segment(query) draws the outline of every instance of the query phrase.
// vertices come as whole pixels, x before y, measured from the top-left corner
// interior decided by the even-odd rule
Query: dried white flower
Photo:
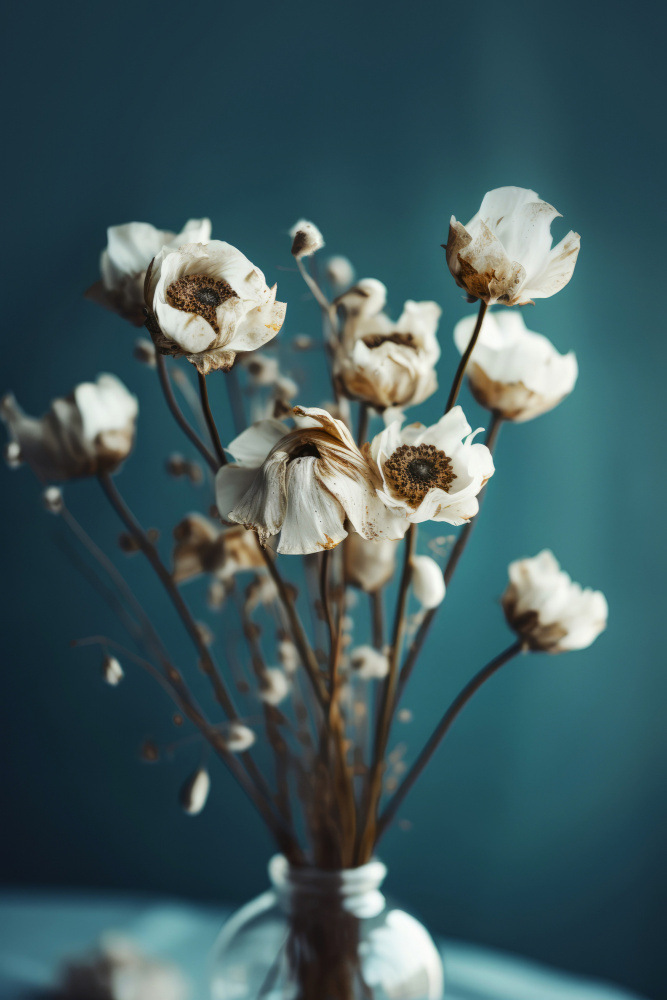
[[[292,228],[289,233],[293,240],[291,252],[295,258],[300,259],[306,256],[311,256],[325,245],[323,237],[318,228],[311,222],[301,218]]]
[[[207,802],[211,784],[209,772],[203,767],[196,770],[186,781],[182,787],[180,794],[180,800],[183,810],[190,815],[195,815],[200,814]]]
[[[189,995],[188,987],[179,969],[174,966],[148,958],[140,953],[133,941],[117,933],[107,933],[102,936],[98,949],[89,956],[68,961],[64,969],[57,995],[65,1000],[185,1000]]]
[[[430,427],[415,423],[402,428],[397,420],[376,436],[365,450],[382,475],[382,488],[378,490],[379,498],[394,513],[415,524],[429,519],[457,525],[466,522],[478,512],[477,494],[495,470],[491,454],[485,445],[472,443],[478,431],[472,432],[460,406],[456,406]]]
[[[87,291],[87,297],[112,310],[139,327],[144,325],[144,282],[147,269],[152,259],[165,247],[176,248],[183,244],[210,240],[211,224],[209,219],[190,219],[179,234],[159,230],[147,223],[132,222],[127,224],[111,227],[107,231],[107,246],[102,253],[100,262],[101,280]]]
[[[487,314],[467,368],[467,373],[472,394],[481,405],[500,414],[504,419],[521,422],[534,418],[552,409],[573,390],[578,374],[577,360],[573,352],[562,356],[546,337],[527,329],[520,311],[513,310]],[[457,324],[454,331],[454,340],[461,355],[466,350],[476,322],[475,317],[467,317]]]
[[[146,338],[138,338],[135,342],[133,354],[135,359],[141,363],[146,365],[152,368],[156,367],[156,352],[154,344]]]
[[[190,243],[173,250],[165,247],[154,259],[147,274],[145,289],[146,305],[149,312],[148,326],[157,350],[164,354],[183,355],[203,374],[215,369],[230,370],[238,353],[256,350],[272,339],[282,327],[287,305],[276,301],[276,285],[269,289],[262,272],[237,249],[221,240],[204,243]]]
[[[345,289],[352,285],[355,277],[355,273],[354,268],[350,261],[345,256],[333,256],[328,259],[326,263],[326,276],[329,281],[335,288],[340,290]]]
[[[111,686],[117,686],[123,679],[125,675],[121,665],[117,658],[107,654],[103,659],[102,666],[102,673],[105,682]]]
[[[512,562],[508,568],[510,583],[502,598],[503,609],[509,625],[532,649],[554,653],[587,648],[607,626],[608,604],[602,592],[585,589],[572,581],[569,575],[561,570],[558,562],[549,550],[544,550],[535,557]]]
[[[42,502],[44,509],[53,514],[58,515],[63,512],[64,504],[62,491],[57,486],[50,486],[45,489],[42,494]]]
[[[560,215],[555,208],[540,199],[534,191],[517,187],[503,187],[488,192],[484,197],[479,211],[465,227],[452,216],[446,250],[448,266],[457,283],[474,299],[481,299],[488,303],[499,302],[506,305],[524,305],[537,298],[549,297],[564,287],[572,277],[580,246],[580,236],[572,231],[552,250],[551,222]]]
[[[252,747],[256,740],[256,736],[252,729],[237,721],[232,721],[222,725],[220,728],[221,736],[227,750],[232,753],[241,753]]]
[[[438,388],[435,367],[440,357],[440,349],[436,335],[441,309],[435,302],[416,302],[408,300],[398,321],[394,322],[382,311],[371,312],[367,306],[363,312],[349,316],[345,324],[342,341],[338,346],[335,357],[335,373],[348,396],[368,403],[380,411],[388,407],[404,407],[422,402]]]
[[[266,669],[261,676],[259,684],[259,696],[262,701],[272,706],[276,706],[282,702],[287,696],[291,689],[291,683],[285,673],[281,669],[271,667]]]
[[[21,459],[27,462],[40,479],[66,480],[114,470],[129,454],[133,445],[138,405],[136,399],[114,375],[103,374],[93,383],[83,383],[77,386],[69,397],[54,399],[48,413],[42,419],[25,416],[12,395],[5,396],[0,405],[0,416],[7,425],[13,440],[19,445]]]
[[[346,582],[368,593],[372,593],[382,588],[391,578],[395,572],[397,542],[389,539],[367,540],[357,533],[350,533],[344,547],[344,569]]]
[[[244,607],[246,612],[250,614],[260,606],[268,606],[279,600],[279,595],[277,587],[272,578],[267,574],[263,574],[257,577],[247,586]]]
[[[387,655],[368,645],[363,645],[353,649],[350,655],[350,665],[357,676],[364,680],[381,679],[387,676],[389,669],[389,663]]]
[[[174,529],[173,578],[175,582],[180,583],[206,573],[215,574],[221,581],[228,581],[239,572],[264,568],[265,561],[255,533],[242,527],[236,527],[222,530],[208,519],[197,513],[192,513],[184,518]]]
[[[332,548],[347,536],[346,519],[365,537],[401,537],[406,529],[378,498],[371,471],[345,424],[321,409],[296,407],[294,412],[300,417],[300,426],[290,431],[282,422],[274,420],[261,421],[247,429],[227,446],[236,463],[222,466],[216,477],[216,498],[221,517],[256,529],[263,544],[271,537],[280,533],[278,553],[305,554]]]
[[[297,649],[294,643],[288,639],[281,639],[278,644],[278,657],[283,669],[288,676],[293,676],[296,672],[300,663],[300,657]]]
[[[411,580],[414,596],[425,610],[430,610],[438,606],[444,600],[446,588],[442,571],[436,561],[429,556],[417,555],[412,558],[412,573]]]

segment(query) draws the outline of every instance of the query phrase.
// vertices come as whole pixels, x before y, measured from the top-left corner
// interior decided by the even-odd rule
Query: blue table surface
[[[180,966],[191,985],[191,1000],[207,1000],[207,956],[229,910],[219,907],[188,904],[149,897],[32,892],[0,893],[0,997],[4,1000],[32,997],[53,986],[64,958],[78,955],[95,945],[101,933],[112,930],[129,935],[146,954],[159,958],[164,958]],[[641,998],[610,985],[576,978],[518,958],[452,940],[442,942],[445,967],[447,1000],[637,1000]]]

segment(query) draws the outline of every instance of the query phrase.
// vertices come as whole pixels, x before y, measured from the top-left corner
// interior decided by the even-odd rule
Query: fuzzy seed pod
[[[180,800],[183,810],[189,815],[197,815],[202,811],[207,801],[210,789],[210,777],[208,771],[204,768],[198,768],[186,781],[182,787],[180,794]]]

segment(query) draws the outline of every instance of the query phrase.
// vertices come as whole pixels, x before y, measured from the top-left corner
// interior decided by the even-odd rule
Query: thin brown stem
[[[364,864],[371,856],[375,839],[377,812],[382,794],[384,761],[396,699],[396,686],[398,679],[398,670],[406,625],[406,615],[412,571],[412,560],[416,545],[417,530],[415,525],[411,524],[405,536],[405,544],[403,568],[400,582],[394,621],[394,627],[388,675],[384,684],[379,715],[376,725],[375,743],[369,779],[365,823],[358,847],[357,864]]]
[[[371,606],[372,629],[373,647],[382,651],[384,644],[384,625],[383,602],[383,592],[381,588],[368,595]]]
[[[235,433],[238,437],[246,427],[246,423],[244,403],[237,371],[234,366],[225,376],[230,406]]]
[[[359,407],[359,419],[357,439],[357,444],[360,449],[367,437],[369,422],[369,408],[368,404],[364,402],[360,402]]]
[[[463,708],[482,685],[506,663],[523,650],[523,641],[518,640],[491,661],[468,682],[446,711],[438,725],[378,822],[376,844],[389,826],[407,795],[429,762],[440,743]]]
[[[325,550],[321,554],[319,583],[320,587],[320,598],[322,606],[322,610],[329,634],[330,652],[333,650],[334,642],[334,628],[330,597],[329,575],[330,559],[330,550]]]
[[[426,613],[412,642],[403,664],[397,689],[397,705],[413,671],[420,651],[427,636],[438,609],[434,608]],[[479,495],[479,506],[478,513],[463,527],[449,556],[443,573],[446,587],[448,587],[467,544],[478,517],[482,502],[486,492],[486,486]],[[493,453],[503,421],[502,417],[494,411],[485,440],[486,447]]]
[[[174,395],[167,369],[165,357],[157,351],[157,371],[163,393],[169,409],[178,425],[191,442],[198,450],[213,472],[216,472],[219,466],[215,458],[190,425],[183,414]]]
[[[227,462],[227,458],[223,449],[215,421],[210,406],[207,385],[205,376],[198,372],[198,380],[203,413],[214,448],[216,454],[218,459],[219,466],[224,466]]]
[[[447,413],[453,408],[456,402],[470,357],[477,342],[488,306],[486,302],[480,300],[480,306],[476,324],[466,350],[462,356],[453,381],[450,392],[444,412]]]

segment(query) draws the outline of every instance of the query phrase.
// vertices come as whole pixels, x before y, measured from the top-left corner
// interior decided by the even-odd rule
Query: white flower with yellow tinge
[[[481,405],[497,413],[504,419],[517,422],[527,421],[552,409],[573,391],[578,374],[577,360],[573,352],[562,356],[546,337],[527,329],[520,311],[512,310],[487,314],[466,370],[472,394]],[[454,341],[460,353],[464,353],[472,336],[476,321],[475,317],[467,317],[457,324],[454,331]]]
[[[534,299],[550,297],[564,287],[572,277],[580,246],[580,236],[572,230],[552,249],[551,222],[561,214],[531,190],[518,187],[502,187],[486,193],[477,213],[465,227],[452,216],[446,248],[447,264],[458,285],[464,289],[472,299],[480,299],[489,304],[496,302],[511,306],[531,303]]]
[[[587,648],[607,626],[608,606],[603,593],[574,583],[549,550],[544,550],[535,557],[519,560],[510,564],[508,571],[510,582],[502,598],[503,609],[509,625],[531,650],[553,653]]]
[[[366,455],[380,475],[382,482],[377,495],[393,514],[413,523],[429,520],[441,521],[456,525],[463,524],[476,514],[479,507],[477,495],[495,470],[490,450],[484,445],[473,442],[479,429],[473,433],[460,406],[456,406],[430,428],[416,422],[402,428],[399,421],[392,422],[365,447]]]
[[[145,286],[145,298],[148,315],[147,324],[158,352],[185,357],[203,374],[216,369],[230,370],[238,352],[255,351],[276,336],[284,321],[286,304],[276,301],[277,286],[269,287],[261,270],[251,263],[240,250],[222,241],[184,244],[176,250],[166,247],[156,256],[148,270]]]
[[[332,548],[347,536],[346,520],[365,538],[401,538],[407,527],[402,519],[393,515],[378,496],[379,477],[367,463],[345,424],[322,409],[297,407],[294,411],[300,425],[292,430],[279,420],[263,420],[253,425],[231,442],[227,449],[235,462],[223,466],[216,475],[216,499],[221,518],[256,529],[263,544],[271,537],[280,534],[278,553],[306,554]]]

